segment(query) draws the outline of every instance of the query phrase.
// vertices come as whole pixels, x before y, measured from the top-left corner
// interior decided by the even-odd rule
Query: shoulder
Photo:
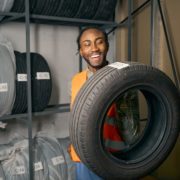
[[[76,75],[73,76],[71,86],[71,107],[73,103],[76,96],[80,89],[83,85],[85,82],[87,78],[87,70],[85,70],[81,72],[76,74]]]
[[[77,81],[82,79],[86,79],[87,74],[87,70],[85,70],[81,72],[74,75],[72,79],[72,82]]]

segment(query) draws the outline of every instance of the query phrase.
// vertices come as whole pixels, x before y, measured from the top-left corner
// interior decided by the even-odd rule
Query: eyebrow
[[[92,40],[85,40],[80,43],[86,42],[90,42]]]
[[[106,39],[102,36],[100,37],[98,37],[94,40],[96,41],[100,39]],[[92,40],[87,39],[87,40],[82,41],[82,43],[84,42],[88,42],[86,41],[90,42]]]

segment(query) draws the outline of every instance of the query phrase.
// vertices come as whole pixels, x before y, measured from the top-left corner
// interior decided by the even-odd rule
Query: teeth
[[[95,58],[100,56],[98,53],[97,55],[93,55],[90,57]]]

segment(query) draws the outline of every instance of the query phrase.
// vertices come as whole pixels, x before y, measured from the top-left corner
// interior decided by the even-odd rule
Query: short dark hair
[[[105,40],[105,41],[107,45],[108,46],[109,46],[108,35],[105,30],[99,27],[94,27],[90,26],[92,27],[87,27],[81,30],[77,38],[78,51],[80,48],[80,41],[82,34],[86,31],[90,29],[95,29],[103,33]]]

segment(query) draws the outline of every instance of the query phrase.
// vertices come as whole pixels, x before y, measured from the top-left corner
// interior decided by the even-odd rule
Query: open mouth
[[[91,58],[99,58],[100,56],[100,54],[94,54],[96,55],[92,55]]]

